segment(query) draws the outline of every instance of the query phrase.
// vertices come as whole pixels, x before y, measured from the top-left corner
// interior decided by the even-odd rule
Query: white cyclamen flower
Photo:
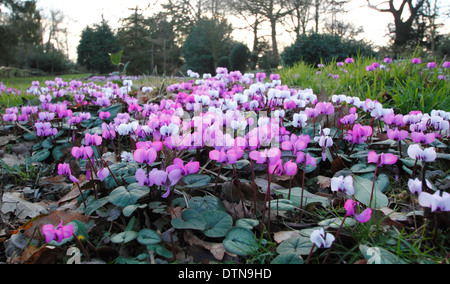
[[[435,160],[436,158],[436,152],[434,148],[433,147],[427,148],[423,150],[422,149],[419,144],[414,144],[409,146],[407,152],[409,156],[413,159],[415,159],[426,162],[431,162]]]
[[[417,178],[415,179],[409,179],[408,183],[408,187],[410,191],[414,194],[415,194],[419,195],[422,191],[422,181],[421,181]],[[431,182],[430,184],[429,180],[426,180],[426,183],[427,187],[431,189],[432,187]]]
[[[319,248],[330,248],[335,239],[334,235],[328,233],[325,235],[323,228],[320,228],[320,229],[313,231],[310,236],[310,240]]]
[[[446,192],[442,192],[442,197],[440,191],[437,191],[433,194],[432,194],[425,192],[421,192],[419,196],[419,204],[424,207],[430,207],[432,212],[439,211],[450,211],[450,194]]]
[[[334,192],[340,191],[343,192],[348,195],[353,195],[354,193],[353,178],[352,176],[348,176],[344,177],[345,176],[340,176],[338,177],[333,177],[331,180],[331,190]]]

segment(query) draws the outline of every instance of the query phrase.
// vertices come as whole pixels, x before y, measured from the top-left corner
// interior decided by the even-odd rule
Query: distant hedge
[[[375,56],[376,54],[370,45],[362,41],[350,40],[346,40],[337,35],[315,33],[308,35],[300,35],[294,44],[286,48],[281,55],[282,60],[284,65],[288,66],[292,66],[299,61],[303,61],[308,64],[315,65],[321,63],[325,64],[331,62],[335,59],[337,61],[342,61],[349,57],[354,57],[358,55],[365,56]]]

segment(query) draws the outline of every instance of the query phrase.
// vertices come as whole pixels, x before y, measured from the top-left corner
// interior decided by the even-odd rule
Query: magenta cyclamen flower
[[[197,173],[200,165],[199,162],[189,161],[185,166],[183,160],[179,159],[180,158],[175,158],[172,165],[168,167],[167,166],[167,171],[171,171],[174,169],[179,169],[181,172],[183,176],[184,176]]]
[[[403,140],[407,138],[409,134],[408,131],[404,130],[398,130],[398,128],[394,129],[396,130],[390,129],[387,132],[387,134],[388,138],[392,140],[399,141]]]
[[[396,155],[389,153],[382,153],[379,155],[377,155],[375,151],[371,151],[368,155],[368,162],[377,164],[379,166],[387,165],[391,165],[396,163],[398,158],[397,157]]]
[[[415,131],[411,133],[411,138],[413,142],[424,144],[428,144],[432,143],[435,139],[436,135],[435,133],[429,133],[425,134],[422,132],[415,132]]]
[[[286,162],[283,166],[281,158],[275,163],[269,166],[269,173],[272,174],[275,172],[278,176],[284,175],[293,176],[297,173],[298,167],[299,166],[295,163],[291,161],[293,160]]]
[[[101,182],[102,181],[109,175],[109,170],[106,168],[102,168],[104,169],[100,169],[97,173],[97,176]]]
[[[413,63],[411,64],[420,64],[421,63],[421,59],[419,58],[413,58],[411,62]]]
[[[93,151],[91,147],[90,146],[84,147],[86,146],[82,146],[80,147],[73,147],[71,151],[72,154],[75,158],[80,159],[87,159],[93,156]]]
[[[86,146],[94,146],[94,145],[98,146],[102,144],[102,137],[100,136],[96,133],[92,134],[86,133],[85,136],[85,142],[84,142]]]
[[[445,61],[442,65],[443,68],[450,68],[450,61]]]
[[[347,131],[346,136],[345,134],[344,139],[352,143],[353,144],[360,144],[365,142],[370,135],[372,135],[372,131],[373,131],[371,127],[367,125],[368,126],[363,126],[360,124],[355,124],[352,129],[352,130]]]
[[[322,114],[326,114],[329,115],[334,113],[334,107],[332,103],[328,102],[326,103],[322,102],[318,102],[315,107],[315,108],[318,112]]]
[[[170,195],[170,188],[178,183],[182,176],[181,170],[177,168],[172,168],[174,169],[164,171],[162,170],[154,169],[147,175],[145,171],[141,169],[137,170],[135,175],[136,179],[140,186],[151,186],[155,185],[160,186],[166,186],[166,193],[161,197],[166,198]]]
[[[58,174],[64,176],[68,175],[71,181],[78,184],[79,180],[75,178],[72,174],[70,167],[70,165],[66,163],[63,163],[58,165]]]
[[[135,161],[142,164],[146,164],[150,165],[151,164],[155,161],[157,157],[157,153],[155,149],[151,148],[147,149],[138,149],[134,152],[133,156]]]
[[[102,120],[104,120],[110,117],[111,116],[110,112],[106,112],[100,111],[99,114],[99,118]]]
[[[281,156],[281,151],[280,149],[275,147],[276,148],[266,149],[263,151],[259,151],[255,150],[250,152],[249,157],[257,163],[260,164],[268,163],[270,165],[277,163]]]
[[[350,216],[354,216],[356,220],[360,223],[365,223],[367,222],[371,219],[372,209],[368,208],[366,209],[360,214],[355,213],[355,211],[355,206],[359,206],[359,202],[356,202],[352,199],[350,199],[345,202],[344,207],[347,212],[346,215],[348,217]],[[356,210],[356,211],[360,211],[358,210]]]
[[[35,125],[37,133],[37,136],[53,136],[57,134],[58,132],[58,130],[56,128],[52,128],[52,126],[50,122],[36,122]]]
[[[311,165],[316,166],[317,164],[316,159],[313,157],[308,153],[306,153],[306,154],[300,151],[301,152],[297,152],[296,162],[297,164],[304,163],[306,164],[304,165]]]
[[[291,151],[294,153],[296,153],[305,149],[310,141],[310,136],[301,134],[300,136],[294,135],[296,134],[291,134],[290,139],[282,142],[281,144],[281,148],[286,151]]]
[[[72,236],[74,231],[73,224],[68,225],[63,227],[63,223],[62,219],[59,225],[58,225],[56,229],[55,228],[52,224],[47,224],[43,226],[42,231],[45,237],[46,242],[49,243],[54,240],[58,243],[60,243],[66,238],[68,238]]]
[[[231,165],[237,162],[237,160],[241,158],[243,154],[243,150],[241,148],[237,147],[236,148],[232,148],[226,151],[223,147],[219,150],[213,150],[209,152],[209,156],[211,160],[214,160],[220,163],[230,164]]]

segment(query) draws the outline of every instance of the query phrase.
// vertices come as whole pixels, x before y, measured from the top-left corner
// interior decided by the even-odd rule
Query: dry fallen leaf
[[[214,258],[220,261],[223,259],[225,253],[227,253],[222,243],[215,243],[204,241],[200,239],[196,236],[193,234],[191,230],[185,230],[183,234],[184,239],[188,244],[192,246],[196,245],[206,249],[210,251]]]
[[[325,189],[329,187],[331,187],[331,179],[330,177],[320,176],[320,175],[316,178],[318,178],[318,182],[317,182],[321,189]]]
[[[274,240],[278,243],[280,243],[287,239],[292,238],[290,237],[300,236],[300,232],[298,231],[280,231],[275,233],[274,234]]]

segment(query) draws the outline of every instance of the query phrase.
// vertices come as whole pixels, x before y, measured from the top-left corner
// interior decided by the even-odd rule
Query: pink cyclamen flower
[[[111,115],[111,113],[110,112],[106,112],[100,111],[99,114],[99,118],[102,120],[104,120],[110,117]]]
[[[269,165],[272,165],[276,163],[281,157],[281,151],[280,149],[275,147],[276,148],[266,149],[263,151],[259,151],[255,150],[250,152],[249,157],[257,163],[259,164],[263,164],[267,162],[268,162]]]
[[[272,174],[275,172],[278,176],[284,175],[293,176],[297,173],[298,167],[299,166],[295,163],[291,161],[293,160],[286,162],[283,166],[281,159],[280,159],[275,163],[269,166],[269,173]]]
[[[78,184],[79,180],[75,178],[72,174],[70,167],[70,165],[66,163],[63,163],[58,165],[58,174],[64,176],[68,175],[71,181]]]
[[[329,102],[326,103],[322,102],[318,102],[315,107],[315,108],[318,112],[322,114],[326,114],[328,115],[333,114],[335,110],[333,104]]]
[[[49,243],[54,240],[58,243],[61,243],[63,240],[72,236],[74,231],[73,224],[67,225],[68,226],[63,226],[63,222],[62,219],[59,225],[58,225],[56,229],[55,228],[52,224],[47,224],[43,226],[42,231],[45,237],[46,242]]]
[[[199,169],[199,162],[189,161],[185,166],[183,160],[179,159],[180,158],[175,158],[172,165],[167,167],[167,171],[171,171],[174,169],[179,169],[181,172],[183,176],[184,176],[197,173]]]
[[[346,217],[353,216],[360,223],[365,223],[369,221],[371,219],[372,209],[370,208],[365,209],[361,214],[356,214],[355,211],[355,206],[359,206],[359,202],[356,202],[352,199],[350,199],[345,202],[344,207],[347,212],[346,213]]]
[[[157,152],[154,148],[150,148],[148,149],[138,149],[134,152],[133,157],[135,161],[139,163],[144,164],[150,165],[150,164],[154,163],[157,157]]]
[[[72,154],[75,158],[80,159],[87,159],[93,156],[93,151],[91,147],[89,146],[86,147],[82,145],[81,147],[73,147],[71,151]]]
[[[343,192],[348,195],[353,195],[354,193],[353,178],[352,176],[348,176],[344,177],[345,176],[341,176],[337,177],[333,177],[331,180],[331,190],[334,192]]]
[[[106,168],[102,168],[104,169],[100,169],[97,173],[97,176],[101,182],[102,181],[109,175],[109,170]]]
[[[213,150],[209,152],[209,156],[211,160],[215,160],[219,163],[231,164],[230,165],[235,163],[241,158],[243,154],[243,150],[241,148],[237,147],[236,148],[232,148],[226,151],[223,147],[221,150]]]
[[[425,192],[421,192],[419,195],[419,204],[424,207],[430,207],[432,212],[439,211],[450,211],[450,194],[446,192],[442,192],[442,196],[440,191],[439,190],[432,194]]]
[[[387,132],[387,134],[388,138],[392,140],[399,141],[403,140],[407,138],[409,134],[408,131],[404,130],[398,130],[398,128],[394,129],[396,130],[390,129]]]
[[[445,61],[442,65],[443,68],[450,68],[450,61]]]
[[[398,158],[397,157],[396,155],[389,153],[382,153],[379,155],[377,155],[375,151],[371,151],[368,155],[368,163],[374,163],[378,165],[379,166],[387,165],[391,165],[396,163]]]
[[[306,154],[300,151],[301,152],[297,152],[296,163],[298,164],[305,163],[305,165],[309,165],[316,166],[317,164],[316,159],[312,157],[309,153],[306,153]]]
[[[428,144],[432,143],[435,139],[436,138],[436,134],[434,133],[429,133],[425,134],[422,132],[417,132],[415,131],[411,133],[411,138],[413,142],[418,143],[424,144]]]
[[[85,136],[85,142],[84,142],[86,146],[94,146],[94,145],[98,146],[102,144],[102,137],[100,136],[96,133],[92,134],[86,133]]]
[[[419,160],[420,161],[429,162],[433,162],[436,158],[436,152],[434,148],[432,147],[424,149],[421,148],[419,144],[413,144],[408,147],[408,148],[407,152],[410,158]]]
[[[411,64],[421,64],[421,59],[419,58],[413,58],[411,62],[413,63]]]

